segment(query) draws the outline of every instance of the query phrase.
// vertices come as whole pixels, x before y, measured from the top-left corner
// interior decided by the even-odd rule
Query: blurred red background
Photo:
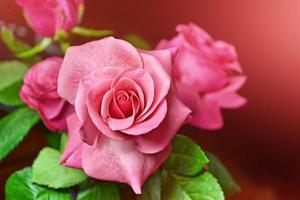
[[[249,102],[247,106],[239,110],[224,111],[225,123],[224,129],[213,132],[206,132],[193,129],[187,129],[188,134],[198,141],[204,149],[214,152],[223,160],[242,187],[242,192],[230,199],[255,200],[300,200],[300,193],[298,188],[300,184],[300,158],[300,59],[300,0],[253,0],[249,1],[233,0],[191,0],[187,1],[175,0],[122,0],[101,1],[97,0],[86,0],[86,12],[83,22],[83,26],[98,28],[110,28],[121,34],[134,33],[139,34],[154,45],[162,38],[169,38],[175,34],[174,27],[179,23],[195,22],[210,33],[214,38],[224,40],[235,45],[248,80],[241,93],[248,98]],[[5,181],[9,173],[31,163],[44,142],[39,134],[32,133],[20,147],[0,165],[1,193]],[[0,19],[8,23],[25,24],[21,11],[12,0],[0,0]],[[0,48],[0,59],[7,58],[7,51],[1,43]]]

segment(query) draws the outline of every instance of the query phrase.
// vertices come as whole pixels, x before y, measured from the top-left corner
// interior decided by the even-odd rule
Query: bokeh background
[[[249,80],[240,92],[249,99],[248,106],[238,110],[224,110],[225,124],[224,129],[212,132],[207,132],[189,128],[184,130],[205,149],[213,152],[222,159],[242,188],[242,192],[234,196],[230,200],[300,200],[300,194],[300,87],[300,0],[253,0],[249,1],[233,0],[190,0],[186,1],[178,0],[86,0],[86,11],[82,25],[101,29],[106,28],[113,29],[121,35],[132,33],[138,34],[150,42],[153,46],[162,38],[169,38],[175,34],[174,27],[179,23],[195,22],[210,33],[214,38],[224,40],[235,45],[239,55],[240,61]],[[36,127],[22,145],[12,154],[0,164],[0,194],[3,194],[4,183],[10,173],[32,163],[40,148],[46,143]],[[16,6],[13,0],[0,0],[0,21],[26,26],[21,10]],[[4,46],[0,43],[0,59],[6,59],[10,57]],[[26,36],[30,40],[32,35],[28,32]]]

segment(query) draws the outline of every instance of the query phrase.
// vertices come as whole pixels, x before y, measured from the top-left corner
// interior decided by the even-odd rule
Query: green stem
[[[26,51],[21,52],[16,54],[17,57],[21,58],[25,58],[33,56],[41,52],[46,48],[52,43],[52,39],[50,38],[45,38],[37,44],[32,48]]]
[[[98,30],[86,28],[77,26],[72,29],[72,33],[77,35],[89,37],[103,37],[112,35],[115,33],[111,30]]]
[[[70,46],[70,43],[66,42],[60,42],[60,47],[63,53],[65,54],[67,50]]]

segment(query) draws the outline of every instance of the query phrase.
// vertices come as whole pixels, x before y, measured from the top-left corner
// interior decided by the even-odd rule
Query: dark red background
[[[83,21],[84,26],[99,28],[110,28],[121,34],[136,33],[142,36],[154,45],[162,38],[167,38],[174,35],[174,27],[179,23],[195,22],[205,29],[215,38],[227,41],[235,45],[239,54],[241,63],[248,78],[247,84],[240,92],[249,99],[249,104],[244,109],[224,111],[225,123],[224,129],[214,132],[200,132],[195,129],[187,129],[189,135],[197,140],[204,148],[217,154],[230,169],[242,187],[243,191],[231,199],[254,200],[292,200],[300,199],[299,187],[300,183],[300,158],[300,59],[300,0],[253,0],[249,1],[233,0],[190,0],[186,1],[178,0],[111,0],[107,1],[93,0],[86,0],[86,14]],[[22,146],[0,165],[1,185],[9,173],[25,165],[29,165],[43,143],[42,138],[38,133],[32,133]],[[21,10],[10,0],[0,0],[0,19],[9,22],[13,22],[19,25],[25,23],[22,17]],[[0,58],[6,58],[7,52],[1,44],[0,49]]]

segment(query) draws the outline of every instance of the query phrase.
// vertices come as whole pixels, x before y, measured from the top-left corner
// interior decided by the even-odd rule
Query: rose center
[[[117,104],[119,108],[125,117],[127,117],[131,116],[133,112],[132,103],[132,95],[125,91],[118,91],[117,93],[116,91],[115,97],[114,97]]]
[[[119,91],[119,93],[118,91],[116,95],[117,103],[118,103],[122,104],[127,102],[131,99],[130,98],[127,92],[123,91]]]

